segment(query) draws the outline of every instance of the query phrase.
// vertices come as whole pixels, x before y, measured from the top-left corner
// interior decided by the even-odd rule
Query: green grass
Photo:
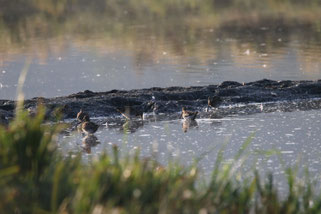
[[[140,159],[139,154],[133,155],[121,155],[117,147],[113,147],[113,152],[109,156],[106,152],[97,159],[84,163],[81,159],[81,154],[75,157],[63,157],[56,149],[56,136],[63,127],[59,125],[43,125],[44,111],[41,107],[36,117],[32,118],[24,111],[17,111],[17,116],[8,127],[0,127],[0,209],[2,213],[122,213],[229,213],[321,213],[321,195],[313,192],[314,186],[309,182],[308,175],[304,182],[298,181],[293,170],[287,169],[289,194],[281,199],[273,182],[273,175],[263,178],[254,170],[253,176],[241,180],[237,179],[237,164],[243,161],[243,151],[251,141],[250,137],[242,146],[233,163],[223,164],[223,151],[219,151],[213,172],[209,182],[203,182],[196,164],[188,167],[171,162],[166,166],[162,166],[153,159]]]

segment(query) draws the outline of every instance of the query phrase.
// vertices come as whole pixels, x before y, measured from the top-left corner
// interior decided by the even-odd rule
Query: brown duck
[[[186,107],[182,107],[181,119],[182,118],[186,120],[195,120],[196,117],[198,113],[197,111],[195,112],[186,110]]]
[[[88,115],[85,115],[83,119],[81,127],[83,132],[87,134],[88,136],[88,134],[92,134],[96,132],[99,126],[96,124],[90,121],[90,119]]]
[[[143,119],[143,110],[136,107],[136,108],[130,106],[126,106],[122,108],[117,108],[116,110],[126,118],[126,119],[131,120],[138,117],[139,118]]]
[[[207,112],[208,112],[210,107],[216,108],[221,104],[222,100],[218,95],[216,95],[212,97],[208,97],[208,103]]]
[[[80,122],[82,122],[85,116],[88,116],[89,119],[89,117],[88,113],[84,112],[81,108],[80,110],[77,114],[77,120]]]

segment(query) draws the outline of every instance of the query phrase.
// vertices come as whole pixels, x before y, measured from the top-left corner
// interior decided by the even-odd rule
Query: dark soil
[[[248,114],[261,112],[302,110],[317,109],[321,107],[321,88],[321,80],[315,81],[276,81],[264,79],[258,81],[242,84],[237,82],[229,81],[224,82],[219,85],[215,85],[191,87],[176,87],[160,88],[156,87],[147,89],[130,90],[128,91],[114,90],[106,92],[93,92],[88,90],[67,96],[63,97],[47,98],[38,97],[29,100],[25,100],[24,106],[32,114],[36,111],[36,107],[40,102],[47,107],[46,119],[54,120],[57,115],[62,115],[62,119],[75,118],[77,113],[81,108],[89,113],[91,117],[110,117],[120,115],[116,108],[122,108],[127,105],[132,109],[159,114],[163,113],[169,117],[177,117],[183,106],[190,110],[199,111],[201,117],[222,117],[233,114]],[[9,100],[0,100],[0,123],[7,123],[14,115],[15,101]],[[217,94],[222,100],[218,109],[209,113],[205,112],[208,97]]]

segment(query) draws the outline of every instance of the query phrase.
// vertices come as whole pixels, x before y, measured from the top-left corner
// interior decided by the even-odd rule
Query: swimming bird
[[[122,108],[116,108],[117,111],[121,114],[127,119],[130,120],[134,119],[136,117],[143,119],[143,110],[139,108],[136,107],[136,108],[132,106],[126,106]]]
[[[220,104],[222,101],[222,99],[217,95],[212,96],[214,97],[208,97],[208,103],[207,112],[208,112],[210,107],[217,108]]]
[[[186,120],[195,120],[196,117],[198,113],[197,111],[195,112],[186,110],[186,107],[182,107],[181,119],[182,118]]]
[[[87,134],[87,135],[92,134],[96,132],[99,126],[96,124],[90,121],[90,119],[88,115],[85,115],[83,119],[81,127],[83,132]]]
[[[32,106],[32,107],[27,108],[28,115],[33,118],[37,115],[37,107],[36,106]]]
[[[77,120],[80,122],[82,122],[85,116],[88,116],[89,119],[89,117],[88,113],[84,112],[81,108],[80,110],[77,114]]]

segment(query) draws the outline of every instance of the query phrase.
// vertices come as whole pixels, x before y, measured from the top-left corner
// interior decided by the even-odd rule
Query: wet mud
[[[76,118],[77,113],[81,109],[89,113],[91,117],[103,117],[112,118],[120,116],[119,109],[126,109],[133,112],[143,112],[148,115],[150,113],[168,119],[178,118],[183,106],[190,110],[199,112],[198,117],[203,118],[207,117],[214,118],[220,118],[231,115],[251,114],[262,112],[305,110],[316,109],[321,109],[321,80],[313,81],[277,81],[264,79],[255,82],[243,83],[228,81],[222,83],[218,85],[214,85],[191,87],[175,87],[161,88],[157,87],[146,89],[130,90],[126,91],[120,90],[115,90],[104,92],[93,92],[88,90],[62,97],[49,98],[37,97],[29,100],[25,100],[24,107],[33,115],[36,111],[37,107],[41,102],[46,108],[46,119],[51,120],[55,120],[59,114],[61,119],[69,119]],[[5,124],[14,117],[14,113],[16,102],[12,100],[0,100],[0,123]],[[221,99],[221,102],[217,108],[211,108],[206,112],[208,96],[218,95]]]

